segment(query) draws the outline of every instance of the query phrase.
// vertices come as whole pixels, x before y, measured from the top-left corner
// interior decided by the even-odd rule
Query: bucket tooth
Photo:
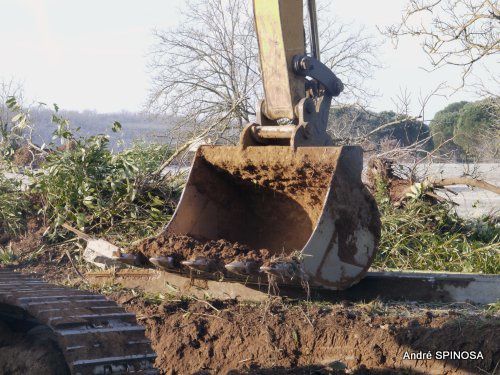
[[[122,253],[118,259],[121,262],[125,264],[135,266],[139,266],[142,264],[141,259],[142,258],[135,254],[123,253]]]
[[[272,275],[277,276],[283,279],[293,279],[301,275],[300,268],[296,262],[287,262],[281,261],[283,262],[279,262],[273,263],[268,266],[261,266],[259,271]]]
[[[159,268],[164,269],[175,269],[177,268],[173,257],[167,256],[160,256],[158,257],[153,257],[149,258],[149,261],[153,264]]]
[[[259,272],[259,268],[257,263],[253,261],[234,261],[230,263],[225,265],[226,270],[227,270],[232,273],[245,276],[253,275],[257,275]]]
[[[197,271],[208,272],[212,272],[216,271],[216,265],[214,261],[210,259],[202,257],[198,257],[198,258],[191,260],[186,260],[181,262],[181,264],[187,267]]]

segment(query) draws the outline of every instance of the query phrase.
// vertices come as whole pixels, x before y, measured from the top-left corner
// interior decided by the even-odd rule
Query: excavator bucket
[[[254,123],[248,124],[241,133],[239,146],[201,146],[196,153],[188,180],[177,209],[163,234],[140,244],[130,258],[137,262],[141,253],[157,268],[181,272],[194,271],[220,279],[221,274],[226,278],[247,279],[254,277],[259,284],[263,275],[267,275],[270,286],[298,281],[302,284],[343,290],[359,281],[369,268],[378,245],[380,233],[380,218],[375,202],[361,181],[363,157],[361,147],[330,147],[332,140],[326,131],[331,100],[343,91],[342,81],[320,61],[315,1],[308,0],[311,30],[312,56],[306,54],[304,33],[302,0],[253,0],[265,99],[258,104]]]
[[[370,266],[379,242],[380,226],[379,214],[374,200],[361,181],[362,165],[362,149],[356,146],[342,147],[301,147],[294,149],[288,146],[253,146],[245,148],[234,146],[201,146],[196,153],[187,183],[176,211],[166,230],[167,236],[188,236],[207,242],[223,239],[245,245],[253,249],[266,249],[267,258],[256,272],[284,275],[288,272],[291,279],[298,274],[312,286],[320,286],[332,289],[344,289],[359,281]],[[235,264],[226,266],[229,271]]]

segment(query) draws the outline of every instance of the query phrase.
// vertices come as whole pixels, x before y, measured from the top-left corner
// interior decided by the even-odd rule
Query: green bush
[[[145,174],[153,173],[166,159],[172,155],[172,151],[168,145],[162,144],[154,144],[142,142],[135,142],[132,146],[121,153],[120,155],[126,160],[137,167],[139,171],[141,171]]]
[[[30,175],[32,182],[29,192],[39,200],[42,212],[55,229],[65,222],[89,233],[122,233],[121,240],[149,235],[167,222],[170,218],[178,191],[154,172],[171,153],[167,145],[136,144],[132,148],[119,153],[113,153],[109,146],[109,136],[103,135],[80,138],[75,138],[71,130],[69,122],[58,115],[58,107],[54,106],[55,110],[52,120],[56,127],[53,136],[53,141],[60,141],[64,145],[56,148],[55,144],[48,145],[52,150],[44,158],[39,169],[32,171]],[[111,128],[115,132],[121,130],[121,125],[116,121]]]
[[[43,155],[36,169],[31,166],[23,169],[23,173],[29,176],[31,182],[26,191],[22,192],[20,183],[5,178],[0,170],[0,233],[15,234],[22,230],[25,215],[36,216],[42,214],[52,227],[52,238],[55,238],[57,228],[65,222],[89,233],[95,233],[101,236],[116,236],[117,242],[131,240],[152,234],[160,227],[169,221],[179,195],[179,186],[171,179],[162,178],[156,171],[159,167],[173,153],[167,145],[153,144],[135,144],[124,152],[114,153],[109,146],[109,137],[104,135],[76,138],[68,121],[59,115],[57,105],[54,105],[52,120],[55,126],[52,142],[45,146],[45,151],[39,150]],[[0,154],[5,168],[12,168],[12,130],[17,128],[21,130],[28,126],[28,115],[14,98],[9,98],[7,106],[15,114],[10,125],[3,127],[0,140]],[[16,142],[27,143],[29,135],[21,132],[15,138]],[[114,132],[120,131],[122,125],[116,121],[111,127]]]
[[[34,173],[32,191],[39,195],[45,214],[56,227],[67,221],[86,231],[101,231],[115,225],[138,226],[141,232],[147,232],[168,221],[172,210],[170,199],[177,193],[166,184],[156,184],[150,180],[151,173],[158,167],[163,159],[169,155],[167,147],[154,145],[134,148],[114,155],[108,147],[109,142],[107,136],[100,135],[81,139],[70,139],[68,146],[49,154],[41,169]]]
[[[381,268],[389,268],[465,272],[500,273],[500,225],[492,218],[485,218],[472,221],[465,220],[457,216],[447,204],[432,204],[419,198],[409,200],[404,207],[396,208],[389,202],[386,187],[379,183],[376,196],[381,211],[382,227],[382,234],[380,246],[374,265]]]
[[[6,178],[3,170],[0,170],[0,235],[4,234],[13,235],[17,234],[24,229],[26,212],[29,206],[27,198],[25,194],[21,189],[21,182]]]

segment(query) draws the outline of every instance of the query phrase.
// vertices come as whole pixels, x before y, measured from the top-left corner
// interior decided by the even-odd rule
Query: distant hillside
[[[94,111],[68,111],[62,110],[58,112],[60,116],[69,120],[73,130],[79,129],[76,133],[82,136],[89,136],[99,134],[106,134],[110,136],[111,146],[116,149],[128,146],[137,141],[164,143],[169,143],[172,138],[170,132],[176,120],[174,117],[158,118],[153,118],[144,114],[127,112],[113,113],[98,113]],[[51,121],[53,112],[47,109],[34,109],[30,113],[31,124],[34,124],[33,141],[38,144],[49,143],[56,126]],[[122,124],[122,131],[117,133],[112,132],[111,127],[116,120]]]

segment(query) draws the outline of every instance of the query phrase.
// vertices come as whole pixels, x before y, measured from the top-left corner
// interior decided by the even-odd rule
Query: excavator
[[[303,19],[304,5],[302,0],[253,0],[253,6],[260,56],[260,65],[265,98],[259,102],[255,121],[243,128],[238,146],[202,146],[197,150],[186,185],[177,208],[164,233],[168,236],[188,236],[206,241],[222,239],[248,245],[254,249],[266,249],[270,261],[236,260],[225,263],[226,279],[235,275],[254,276],[261,274],[274,275],[277,282],[294,279],[315,286],[338,290],[347,288],[363,278],[375,255],[380,235],[380,218],[376,203],[361,181],[363,165],[363,152],[360,146],[336,146],[327,132],[328,120],[332,99],[343,91],[343,83],[320,59],[319,39],[315,1],[307,0],[310,28],[310,53],[306,54],[306,39]],[[211,259],[201,255],[175,263],[175,252],[167,249],[166,254],[148,259],[152,264],[167,271],[187,269],[203,272],[210,268]]]
[[[226,260],[218,275],[240,283],[252,278],[272,277],[278,283],[299,283],[341,291],[363,279],[375,255],[380,237],[380,218],[375,201],[362,183],[363,151],[359,146],[336,146],[327,132],[328,120],[332,98],[340,95],[344,88],[342,82],[320,59],[315,0],[307,0],[310,28],[309,43],[306,43],[303,0],[253,0],[255,23],[259,49],[264,98],[259,102],[255,122],[244,127],[237,146],[205,145],[197,150],[182,196],[171,221],[164,230],[163,236],[193,238],[206,243],[221,240],[243,244],[251,249],[265,249],[263,258],[253,259],[243,257]],[[155,373],[153,366],[155,354],[134,316],[101,295],[46,283],[38,279],[7,270],[0,270],[0,317],[14,325],[28,327],[30,331],[48,333],[60,349],[67,363],[68,371],[75,374]],[[167,244],[163,253],[146,257],[137,253],[113,252],[109,257],[116,261],[141,267],[154,267],[164,272],[193,277],[210,278],[213,273],[211,253],[186,256],[175,254],[180,250]],[[306,54],[306,44],[310,44],[310,52]]]

